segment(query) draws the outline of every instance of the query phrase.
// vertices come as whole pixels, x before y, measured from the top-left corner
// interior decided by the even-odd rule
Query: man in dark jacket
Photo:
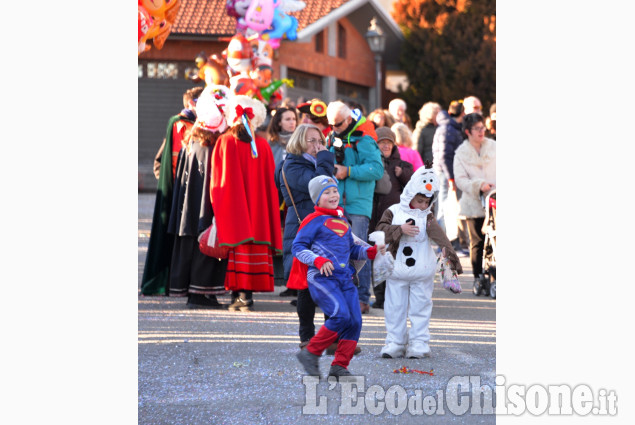
[[[460,197],[460,191],[458,191],[454,182],[454,172],[453,167],[454,155],[456,150],[464,140],[461,130],[461,123],[464,115],[464,111],[462,102],[456,101],[452,101],[447,111],[443,110],[438,113],[437,118],[438,127],[435,132],[432,146],[433,156],[433,166],[435,173],[439,176],[440,185],[437,220],[444,229],[448,226],[456,226],[456,223],[445,223],[444,216],[443,206],[448,196],[449,190],[456,191],[457,201]],[[454,246],[458,249],[457,241],[452,241]]]

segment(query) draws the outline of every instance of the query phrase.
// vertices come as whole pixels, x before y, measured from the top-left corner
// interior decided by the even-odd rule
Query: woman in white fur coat
[[[467,139],[455,150],[454,165],[455,182],[458,188],[463,192],[459,202],[459,216],[466,219],[470,241],[470,259],[472,266],[474,278],[477,279],[482,272],[483,246],[484,237],[482,232],[482,228],[485,216],[485,211],[481,198],[496,187],[496,141],[485,137],[485,124],[484,119],[480,114],[472,113],[464,116],[462,130]]]

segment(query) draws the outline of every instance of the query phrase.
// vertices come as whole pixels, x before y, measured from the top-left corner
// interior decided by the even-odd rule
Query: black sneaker
[[[297,297],[297,290],[293,289],[286,289],[286,290],[281,292],[279,295],[281,297]]]
[[[219,303],[215,295],[192,294],[188,296],[187,307],[191,309],[222,309],[226,306],[220,303]]]
[[[228,306],[228,310],[231,311],[239,311],[244,312],[253,311],[253,305],[254,303],[252,299],[246,300],[241,299],[243,298],[238,297],[232,304]]]
[[[295,300],[291,300],[290,303],[292,306],[297,306],[297,299],[293,299]]]

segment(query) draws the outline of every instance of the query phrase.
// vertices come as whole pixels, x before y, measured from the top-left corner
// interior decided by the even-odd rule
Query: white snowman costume
[[[426,232],[427,217],[433,204],[437,200],[439,187],[438,178],[432,169],[421,167],[414,173],[402,192],[400,203],[388,207],[393,215],[392,224],[400,226],[410,219],[414,219],[414,224],[419,227],[419,233],[413,237],[403,234],[400,239],[392,275],[387,279],[384,308],[387,333],[386,344],[381,350],[381,354],[396,358],[404,355],[408,358],[420,358],[430,355],[429,342],[430,338],[429,325],[432,308],[432,296],[437,259]],[[426,210],[410,209],[410,202],[419,193],[431,199],[430,205]],[[407,328],[407,318],[411,319],[411,327],[409,334]]]

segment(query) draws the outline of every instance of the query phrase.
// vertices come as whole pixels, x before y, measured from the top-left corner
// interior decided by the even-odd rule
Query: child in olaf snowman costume
[[[431,211],[433,203],[437,200],[439,188],[439,179],[427,164],[416,171],[404,188],[399,203],[391,206],[385,211],[375,230],[385,231],[387,247],[395,259],[393,272],[386,282],[386,293],[384,306],[387,335],[386,344],[381,350],[382,358],[395,358],[404,356],[408,358],[421,358],[430,356],[429,342],[430,338],[429,325],[432,308],[432,295],[437,261],[437,257],[430,243],[431,239],[444,250],[451,268],[460,274],[462,270],[461,264],[450,242]],[[407,318],[411,320],[411,328],[408,335]]]

